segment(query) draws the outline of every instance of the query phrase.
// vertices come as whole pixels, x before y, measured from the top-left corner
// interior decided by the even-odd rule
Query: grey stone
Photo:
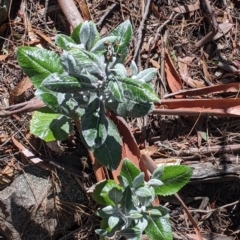
[[[24,172],[13,181],[11,185],[0,191],[0,233],[8,240],[30,240],[55,239],[78,222],[81,217],[77,211],[77,204],[83,204],[87,202],[85,194],[71,177],[67,173],[60,171],[55,172],[51,176],[50,172],[41,169],[35,166],[29,166],[24,168]],[[55,176],[55,180],[52,182],[52,176]]]

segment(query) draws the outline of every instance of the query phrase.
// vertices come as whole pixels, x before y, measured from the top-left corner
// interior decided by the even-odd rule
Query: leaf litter
[[[205,232],[204,239],[210,239],[210,235],[217,240],[222,235],[227,239],[240,239],[239,232],[240,211],[237,203],[231,206],[239,196],[239,171],[233,171],[238,168],[239,143],[239,133],[240,127],[238,118],[240,114],[239,87],[240,38],[238,33],[240,28],[239,15],[240,4],[238,0],[228,1],[209,1],[210,7],[204,0],[194,1],[140,1],[134,0],[117,2],[92,0],[84,1],[76,1],[76,6],[84,19],[91,19],[99,26],[99,30],[105,35],[126,19],[131,19],[135,34],[127,59],[128,65],[134,57],[139,69],[154,67],[159,69],[155,82],[155,89],[162,100],[160,104],[156,104],[156,110],[145,119],[128,119],[129,128],[134,129],[133,133],[139,146],[157,146],[156,152],[147,154],[154,159],[161,158],[163,162],[171,162],[171,159],[176,159],[183,164],[187,164],[195,168],[195,177],[187,187],[183,189],[180,195],[189,208],[195,209],[194,218],[198,222],[201,232]],[[14,50],[16,46],[29,45],[52,49],[52,42],[57,32],[70,34],[70,26],[57,2],[50,1],[48,8],[48,30],[44,26],[43,15],[40,10],[47,7],[37,0],[27,2],[23,1],[20,5],[14,3],[11,10],[11,23],[8,30],[1,31],[2,40],[0,59],[0,70],[2,78],[0,84],[1,97],[0,106],[0,111],[17,103],[15,97],[24,94],[30,86],[26,83],[23,74],[17,64]],[[36,139],[28,135],[31,113],[17,114],[9,118],[3,118],[0,130],[2,136],[12,136],[29,151],[53,158],[57,158],[58,154],[50,150],[41,142],[42,148],[35,144]],[[172,199],[162,199],[172,211],[171,216],[173,229],[176,239],[196,239],[193,228]],[[15,155],[16,160],[21,153],[9,137],[1,138],[1,168],[4,173]],[[65,149],[66,154],[70,154],[80,146],[79,136],[73,134],[66,142],[61,143]],[[133,140],[126,137],[124,156],[130,156],[139,160],[140,154],[137,150],[133,153],[127,150]],[[198,196],[210,198],[206,208],[201,210],[200,200],[194,200]],[[70,235],[77,239],[82,239],[87,230],[81,228]],[[22,103],[29,100],[29,95],[16,99]],[[101,169],[102,177],[107,175],[106,169]],[[128,133],[124,124],[121,131]],[[88,186],[95,182],[94,176]],[[88,156],[87,150],[81,155]],[[203,171],[205,178],[200,178]],[[221,210],[213,211],[222,206]],[[17,14],[15,9],[20,10]]]

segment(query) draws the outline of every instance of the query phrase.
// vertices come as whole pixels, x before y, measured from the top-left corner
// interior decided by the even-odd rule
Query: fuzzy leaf
[[[80,38],[80,31],[83,23],[80,23],[75,29],[74,27],[73,33],[72,31],[71,37],[74,41],[75,43],[80,44],[81,43]]]
[[[133,186],[133,182],[136,177],[141,173],[139,169],[130,161],[128,159],[124,159],[121,170],[120,175],[126,178],[129,183],[129,185],[132,187]]]
[[[134,178],[133,183],[133,188],[136,189],[139,187],[144,185],[144,174],[142,171],[139,175]]]
[[[95,148],[93,153],[97,160],[103,164],[105,166],[111,170],[113,170],[117,168],[121,160],[122,144],[122,142],[120,136],[116,127],[113,122],[108,119],[108,135],[105,141],[99,148]]]
[[[27,47],[23,46],[25,47],[18,47],[17,50],[17,57],[19,65],[21,66],[25,74],[29,76],[31,80],[31,81],[35,87],[39,87],[44,79],[50,75],[52,73],[62,73],[63,69],[61,64],[60,59],[56,53],[45,49],[43,49],[32,47]]]
[[[138,73],[137,76],[134,76],[134,79],[138,81],[140,81],[144,83],[146,83],[152,81],[155,76],[156,76],[157,70],[158,69],[153,68],[150,68],[146,69]]]
[[[118,188],[114,188],[110,190],[109,193],[109,197],[115,204],[116,205],[120,202],[123,196],[122,190],[116,189]]]
[[[123,193],[123,196],[121,200],[121,204],[123,211],[123,213],[127,215],[127,213],[129,213],[132,208],[133,210],[132,195],[131,189],[128,185],[128,188],[127,186]]]
[[[54,73],[55,74],[50,74],[42,83],[43,86],[53,91],[58,92],[64,93],[71,92],[77,92],[85,90],[81,84],[79,83],[77,79],[66,74],[62,74]]]
[[[87,21],[83,22],[83,23],[80,30],[80,42],[86,46],[87,41],[89,40],[90,34],[90,28],[89,23],[90,22]]]
[[[130,41],[132,37],[132,26],[129,20],[127,20],[122,23],[112,31],[110,35],[113,36],[117,36],[118,38],[118,42],[116,46],[115,47],[116,53],[121,54],[125,54],[126,52],[126,48]]]
[[[95,98],[88,106],[85,113],[81,119],[82,123],[82,134],[85,141],[88,147],[93,148],[97,148],[101,146],[105,141],[107,137],[108,133],[108,121],[106,117],[105,110],[103,103],[99,98]]]
[[[78,46],[71,37],[67,36],[63,34],[57,34],[55,40],[56,45],[57,45],[64,50],[68,51],[73,48]]]

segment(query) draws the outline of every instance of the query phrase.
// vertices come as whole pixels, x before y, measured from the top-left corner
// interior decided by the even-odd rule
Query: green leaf
[[[60,114],[53,113],[50,109],[46,108],[44,108],[39,110],[35,111],[30,122],[30,132],[40,138],[47,142],[58,140],[63,140],[67,138],[72,129],[71,122],[68,121],[65,117]],[[58,130],[55,129],[58,128]],[[59,119],[58,121],[56,120]]]
[[[80,31],[83,23],[81,23],[76,27],[75,27],[71,35],[71,37],[74,41],[75,43],[80,44],[81,43],[80,38]]]
[[[89,39],[90,35],[90,30],[89,23],[90,22],[87,21],[83,22],[83,23],[80,30],[80,42],[86,46],[86,44]]]
[[[120,202],[123,196],[123,194],[122,190],[116,189],[118,188],[115,188],[111,189],[109,193],[109,197],[115,204],[116,205]]]
[[[165,167],[161,166],[156,169],[154,171],[151,177],[151,179],[160,179],[162,176],[164,172],[164,168]]]
[[[118,216],[113,216],[115,215],[111,216],[110,216],[108,220],[108,224],[111,229],[115,227],[119,222],[120,220]]]
[[[127,238],[127,239],[131,239],[136,237],[140,237],[141,233],[139,229],[137,228],[128,228],[126,229],[121,230],[116,234],[119,236],[123,236]]]
[[[145,187],[142,187],[138,188],[135,192],[135,194],[139,197],[148,197],[152,196],[152,193],[149,188]]]
[[[115,81],[117,81],[117,85],[116,90],[112,89],[110,83],[105,92],[109,92],[113,95],[107,100],[107,107],[109,108],[119,115],[125,117],[140,117],[145,115],[152,111],[154,108],[153,102],[158,102],[160,101],[158,97],[153,90],[151,84],[139,82],[133,79],[127,78],[122,79],[116,76]],[[117,96],[116,93],[120,95],[121,96]]]
[[[89,28],[90,30],[88,42],[87,41],[86,48],[89,52],[90,51],[95,43],[100,39],[100,35],[97,29],[95,24],[91,21],[89,23]]]
[[[83,110],[82,108],[84,108],[88,106],[88,98],[85,94],[81,94],[61,93],[57,93],[50,90],[44,87],[39,87],[35,93],[35,95],[39,98],[52,110],[56,113],[60,113],[66,115],[70,117],[73,117]]]
[[[85,113],[82,118],[82,134],[85,141],[88,147],[93,148],[97,148],[101,146],[105,141],[107,137],[108,133],[108,120],[106,117],[104,105],[102,101],[98,98],[95,98],[88,106]]]
[[[91,52],[93,52],[99,54],[99,53],[103,54],[105,52],[107,48],[106,44],[110,44],[114,45],[114,44],[118,39],[118,37],[116,36],[108,36],[106,37],[105,37],[97,41],[93,47],[92,46]]]
[[[99,148],[95,148],[93,153],[97,160],[103,164],[105,166],[111,170],[115,170],[118,166],[121,160],[122,146],[122,142],[120,136],[116,127],[113,122],[108,119],[108,135],[105,141]]]
[[[73,130],[73,126],[70,118],[66,116],[62,115],[55,120],[53,120],[49,127],[52,132],[54,136],[57,140],[65,140]]]
[[[133,188],[136,189],[139,187],[144,185],[144,176],[145,176],[143,172],[142,171],[139,175],[134,178],[133,183]]]
[[[130,68],[132,74],[131,75],[133,76],[138,74],[138,68],[135,62],[136,61],[131,61]]]
[[[64,70],[71,76],[78,78],[79,76],[80,78],[82,74],[90,73],[89,74],[93,75],[99,79],[99,80],[103,80],[106,76],[105,69],[105,65],[101,58],[97,55],[84,50],[74,49],[72,49],[68,52],[66,52],[62,54],[61,59]]]
[[[102,218],[108,218],[112,215],[117,213],[118,212],[118,208],[113,206],[107,206],[103,208],[97,212],[98,213],[96,214]],[[115,188],[114,188],[112,189],[117,189]]]
[[[127,216],[128,218],[133,219],[137,219],[142,218],[143,215],[141,214],[136,210],[135,211],[131,211],[129,216]]]
[[[117,36],[118,38],[118,42],[116,48],[115,46],[116,52],[116,53],[121,54],[125,54],[126,52],[126,50],[125,50],[130,41],[132,37],[132,26],[129,20],[127,20],[122,23],[112,31],[110,35],[113,36]]]
[[[132,208],[133,210],[134,205],[133,207],[132,198],[132,194],[130,186],[126,187],[126,188],[123,193],[123,196],[121,200],[121,204],[123,212],[123,213],[127,215],[127,213],[129,213]]]
[[[120,63],[118,63],[114,66],[115,67],[109,70],[114,73],[116,75],[120,76],[122,78],[126,78],[127,76],[127,71],[124,65]]]
[[[64,73],[65,74],[52,73],[54,74],[50,74],[42,83],[43,86],[53,91],[58,92],[64,93],[71,92],[78,92],[84,90],[84,89],[77,79],[68,75]]]
[[[146,218],[142,217],[142,218],[137,220],[136,223],[136,225],[135,226],[140,229],[141,232],[143,232],[148,224],[148,222]]]
[[[57,45],[64,50],[68,51],[73,48],[79,48],[79,47],[74,41],[72,38],[63,34],[57,34],[55,40],[56,45]]]
[[[151,187],[147,188],[149,187],[142,187],[138,188],[135,192],[136,195],[143,206],[147,206],[151,205],[152,201],[154,200],[155,194],[154,189]]]
[[[173,239],[171,227],[169,221],[169,219],[165,217],[153,218],[150,216],[145,215],[148,221],[148,224],[146,228],[145,227],[145,231],[148,237],[152,240],[171,240]]]
[[[126,188],[130,185],[129,184],[128,180],[124,177],[120,175],[117,177],[121,185],[125,188]]]
[[[93,192],[92,196],[95,201],[100,204],[105,205],[110,205],[114,206],[115,205],[113,201],[110,199],[108,194],[111,189],[116,188],[120,190],[123,189],[113,180],[107,180],[102,182],[101,182],[97,184]]]
[[[148,185],[154,187],[158,187],[163,185],[163,182],[162,181],[158,179],[152,179],[154,178],[150,179],[147,183]]]
[[[156,75],[157,71],[157,69],[153,68],[149,68],[144,70],[140,72],[139,72],[137,76],[134,76],[132,77],[133,79],[141,82],[144,83],[150,82]]]
[[[63,69],[61,64],[60,59],[56,53],[45,49],[43,49],[32,47],[27,47],[23,46],[25,47],[18,47],[17,50],[17,57],[19,65],[21,66],[25,74],[29,76],[31,80],[31,81],[35,87],[39,87],[40,86],[42,81],[52,73],[62,73]]]
[[[149,209],[146,211],[144,212],[148,214],[147,215],[151,216],[152,217],[161,217],[162,215],[161,211],[160,211],[156,209]]]
[[[158,196],[159,195],[165,196],[174,194],[179,191],[182,187],[188,183],[192,175],[193,171],[193,169],[187,166],[180,165],[178,166],[167,166],[164,168],[164,172],[160,179],[163,183],[163,185],[159,187],[155,187],[155,192]]]
[[[129,185],[132,187],[133,186],[133,182],[136,177],[141,173],[139,169],[130,161],[128,159],[124,159],[121,170],[120,175],[126,178],[129,183]]]

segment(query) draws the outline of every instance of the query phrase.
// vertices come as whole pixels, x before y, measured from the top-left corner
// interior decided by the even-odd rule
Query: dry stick
[[[183,208],[188,216],[188,217],[192,224],[196,234],[198,240],[203,240],[201,236],[201,234],[198,227],[196,222],[189,211],[187,207],[182,200],[178,194],[177,193],[173,195],[176,197]],[[144,154],[141,155],[142,160],[146,167],[150,172],[152,174],[157,167],[157,166],[153,160],[152,159],[152,158]]]
[[[141,22],[137,32],[137,43],[136,45],[134,54],[133,59],[135,61],[137,60],[139,53],[139,51],[142,39],[142,33],[144,26],[145,21],[147,17],[149,11],[151,0],[147,0],[147,2],[145,6],[146,6],[145,9],[144,15]]]
[[[217,34],[218,30],[218,24],[216,20],[215,15],[213,12],[212,8],[208,0],[204,0],[204,1],[209,13],[212,20],[213,26],[213,31],[212,31],[209,33],[194,45],[197,47],[200,47],[204,45],[208,42],[212,40],[215,35]]]
[[[62,10],[68,21],[70,25],[74,28],[80,24],[80,23],[84,21],[77,8],[73,0],[58,0],[58,2]]]
[[[113,4],[108,8],[104,14],[96,24],[96,25],[99,29],[103,23],[105,19],[113,10],[118,4],[119,3],[115,3]]]
[[[218,24],[216,18],[215,19],[215,14],[213,13],[212,8],[208,0],[204,0],[205,2],[205,4],[211,17],[213,24],[214,30],[217,34],[218,28]]]
[[[167,43],[169,32],[170,31],[166,30],[164,36],[163,42],[162,42],[161,59],[161,79],[163,87],[163,89],[161,89],[160,96],[163,96],[164,94],[164,92],[161,90],[165,90],[166,91],[165,93],[167,93],[166,84],[165,73],[165,52],[167,44]]]
[[[47,14],[48,10],[49,0],[45,0],[45,7],[43,16],[44,24],[45,29],[48,30],[49,29],[47,25]]]

